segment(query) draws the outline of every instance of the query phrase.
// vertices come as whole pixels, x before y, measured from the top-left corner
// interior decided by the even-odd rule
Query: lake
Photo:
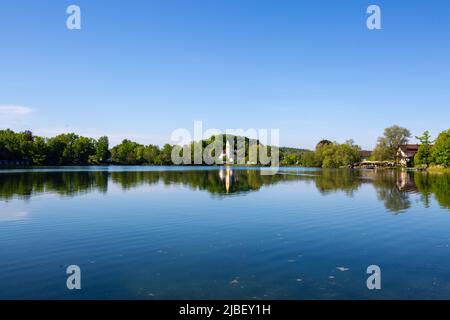
[[[450,299],[450,176],[396,171],[348,170],[327,170],[304,168],[283,168],[275,175],[262,175],[260,168],[174,167],[73,167],[0,170],[0,299]],[[81,290],[68,290],[66,269],[70,264],[81,267]],[[381,290],[368,290],[366,268],[375,264],[381,268]]]

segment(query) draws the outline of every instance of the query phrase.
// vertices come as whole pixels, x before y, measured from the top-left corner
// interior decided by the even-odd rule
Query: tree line
[[[302,153],[292,154],[294,153],[283,154],[281,161],[281,165],[297,165],[307,167],[314,167],[333,168],[346,167],[354,164],[360,161],[360,153],[361,149],[360,146],[354,144],[354,140],[349,140],[342,144],[324,139],[317,144],[314,151],[303,151]]]
[[[126,139],[110,149],[108,137],[104,136],[97,139],[81,136],[74,133],[61,134],[54,137],[48,138],[35,135],[30,131],[17,132],[8,129],[4,130],[0,130],[0,161],[26,161],[33,165],[78,165],[101,164],[146,165],[172,165],[172,153],[174,146],[167,143],[161,147],[151,144],[145,145]],[[194,156],[193,150],[198,146],[203,150],[208,146],[222,139],[225,146],[225,136],[220,135],[211,137],[202,141],[192,142],[190,146],[192,151],[192,160]],[[245,154],[248,158],[249,151],[250,139],[246,138],[244,140],[246,144]],[[262,146],[258,140],[256,147],[261,148]],[[237,139],[235,136],[230,139]],[[270,147],[267,147],[270,152]]]
[[[104,136],[97,139],[81,136],[74,133],[61,134],[54,137],[49,138],[33,135],[31,131],[17,132],[8,129],[4,130],[0,130],[0,160],[13,161],[27,161],[34,165],[73,165],[106,164],[112,163],[123,164],[142,164],[165,165],[171,164],[171,155],[172,147],[168,143],[161,148],[154,145],[149,145],[145,146],[126,139],[120,144],[110,149],[108,137]]]
[[[4,130],[0,130],[0,160],[13,161],[20,160],[24,160],[36,165],[81,165],[90,163],[95,164],[106,162],[110,156],[108,137],[102,137],[96,139],[80,136],[73,133],[61,134],[51,138],[47,138],[36,136],[30,131],[26,131],[17,133],[11,130],[8,129]]]
[[[174,146],[166,144],[161,147],[151,144],[145,145],[126,139],[110,149],[108,137],[104,136],[97,139],[81,136],[74,133],[62,134],[49,138],[34,135],[31,131],[17,132],[8,129],[0,131],[0,160],[13,161],[26,161],[34,165],[77,165],[100,164],[161,165],[172,165],[172,153]],[[294,166],[336,168],[350,166],[361,161],[360,153],[361,147],[357,145],[351,139],[342,144],[325,139],[319,142],[313,151],[294,148],[279,148],[280,166]],[[420,144],[419,148],[414,160],[415,166],[425,166],[436,165],[449,167],[450,163],[450,129],[440,133],[433,142],[427,130],[422,136],[416,137]],[[377,143],[370,160],[387,161],[395,161],[399,147],[408,143],[412,135],[408,129],[395,125],[385,129],[383,135],[378,138]],[[225,143],[230,137],[223,135],[217,135],[204,140],[191,143],[192,159],[194,155],[193,150],[197,147],[204,149],[208,146],[218,141]],[[264,146],[257,140],[252,140],[245,138],[245,157],[247,161],[251,148],[264,149],[263,151],[269,155],[275,147]],[[239,137],[232,136],[233,141]]]

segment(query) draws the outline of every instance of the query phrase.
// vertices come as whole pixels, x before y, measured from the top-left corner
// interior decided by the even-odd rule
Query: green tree
[[[78,165],[87,164],[91,158],[95,155],[95,140],[91,138],[81,137],[73,133],[66,134],[61,134],[47,141],[47,147],[48,151],[47,160],[48,164],[57,165],[70,165],[74,164]]]
[[[73,146],[78,137],[75,133],[70,133],[68,134],[61,134],[48,140],[49,154],[50,155],[49,160],[50,164],[61,165],[67,165],[74,164],[75,153],[73,149]]]
[[[331,143],[319,143],[316,148],[315,153],[315,158],[319,166],[326,168],[335,168],[347,166],[352,165],[360,161],[360,147],[354,144],[353,140],[347,140],[344,144],[340,144],[335,142]]]
[[[73,148],[76,141],[79,137],[74,133],[70,133],[66,134],[62,134],[56,137],[61,141],[61,142],[64,147],[63,146],[63,151],[60,160],[61,164],[69,165],[75,163],[75,152],[74,148]]]
[[[102,136],[96,141],[95,148],[96,148],[95,155],[95,162],[98,163],[105,163],[110,158],[111,154],[109,150],[109,141],[108,137],[104,136]]]
[[[72,149],[73,155],[72,163],[77,164],[87,164],[96,154],[95,140],[91,138],[83,137],[77,137],[73,142]]]
[[[323,158],[322,167],[327,168],[336,168],[341,167],[348,166],[360,161],[360,156],[359,154],[360,148],[354,144],[352,140],[350,140],[343,144],[332,143],[334,144],[323,146]]]
[[[113,162],[125,164],[139,164],[138,153],[138,148],[142,146],[137,143],[126,139],[122,141],[122,143],[112,148],[111,152],[112,160]]]
[[[0,130],[0,160],[31,160],[33,149],[33,142],[34,136],[30,131],[26,131],[17,133],[9,129],[4,130]]]
[[[32,157],[33,149],[33,145],[34,137],[31,131],[26,131],[16,134],[16,136],[19,144],[18,148],[19,158],[21,160],[27,160],[31,161]]]
[[[436,139],[431,151],[433,163],[444,166],[445,167],[449,167],[450,163],[450,128],[449,130],[441,132]]]
[[[421,143],[416,154],[414,158],[414,164],[417,165],[423,165],[427,166],[431,163],[432,159],[431,154],[431,138],[429,134],[429,131],[425,131],[422,136],[416,136],[416,137],[420,142]]]
[[[151,164],[155,165],[160,164],[160,159],[158,159],[158,157],[160,153],[159,147],[155,145],[149,144],[151,145],[146,146],[144,150],[143,157],[143,158],[147,164]]]
[[[33,150],[31,159],[33,164],[38,165],[43,165],[47,164],[48,150],[47,144],[45,139],[41,137],[35,137],[33,143]]]
[[[172,163],[171,156],[172,150],[172,146],[169,144],[165,144],[161,150],[160,155],[160,159],[162,164],[165,165],[171,165]]]
[[[0,131],[0,159],[5,160],[22,160],[22,153],[20,147],[20,140],[18,135],[13,131],[9,129]]]
[[[378,138],[378,143],[373,153],[373,158],[376,160],[395,160],[397,151],[400,146],[406,144],[411,136],[410,130],[397,125],[385,128],[383,136]]]

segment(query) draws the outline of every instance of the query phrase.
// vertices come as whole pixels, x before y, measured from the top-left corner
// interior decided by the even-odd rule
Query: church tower
[[[226,143],[226,150],[225,152],[226,162],[231,163],[235,162],[234,161],[233,155],[233,151],[229,142],[227,138]]]

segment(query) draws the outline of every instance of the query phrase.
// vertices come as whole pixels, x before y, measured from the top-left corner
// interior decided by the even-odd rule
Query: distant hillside
[[[299,148],[287,147],[281,147],[279,148],[280,152],[288,154],[295,154],[300,155],[306,152],[312,152],[311,150]]]
[[[251,139],[246,137],[231,135],[219,134],[221,135],[214,135],[207,139],[202,140],[202,145],[207,145],[214,142],[221,138],[225,146],[227,140],[231,142],[233,141],[236,142],[238,138],[244,138],[247,146],[248,146],[249,142],[262,146],[264,146],[260,141],[255,139]],[[311,152],[311,150],[299,148],[289,147],[280,147],[279,149],[280,153],[289,154],[293,154],[300,155],[306,152]],[[268,145],[269,147],[273,147],[274,146]]]
[[[246,137],[227,134],[221,134],[217,135],[214,135],[208,138],[201,141],[203,146],[205,146],[221,140],[222,140],[223,145],[225,146],[227,141],[234,144],[236,149],[238,139],[245,139],[245,142],[247,146],[251,143],[254,144],[263,146],[263,145],[259,140],[255,139],[251,139]]]

